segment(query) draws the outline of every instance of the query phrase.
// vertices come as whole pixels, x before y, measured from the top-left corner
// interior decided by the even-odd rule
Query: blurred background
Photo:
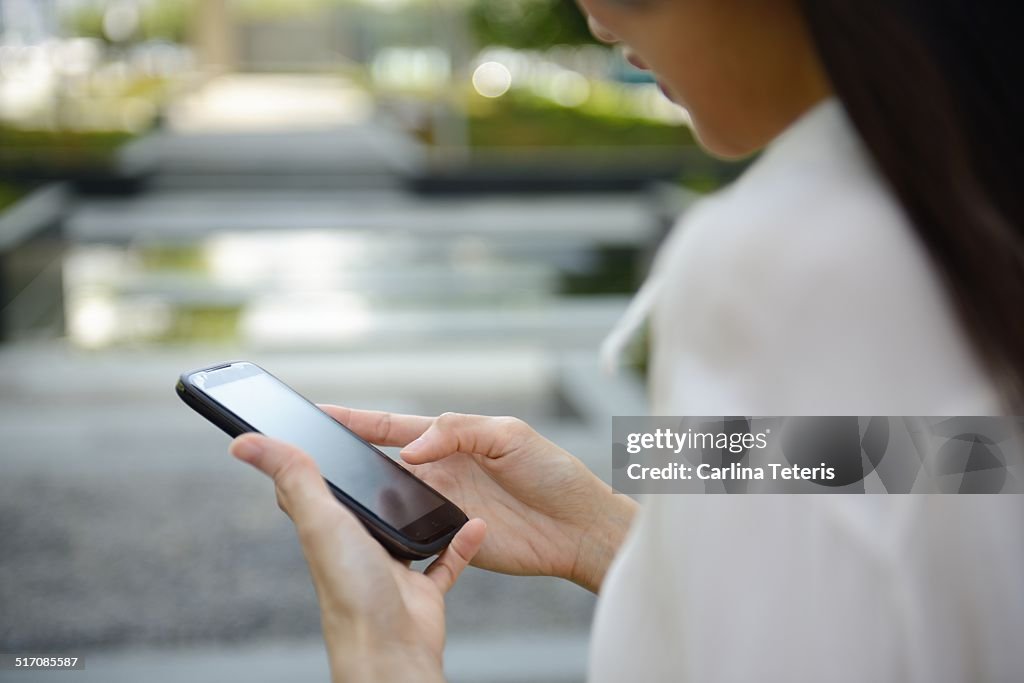
[[[296,542],[267,482],[226,455],[227,438],[180,403],[172,388],[180,372],[226,359],[256,360],[315,401],[427,414],[451,411],[518,415],[608,477],[610,416],[645,413],[643,345],[632,349],[627,369],[613,377],[599,372],[596,349],[637,288],[662,237],[693,198],[730,180],[740,169],[708,158],[695,147],[685,115],[613,50],[593,42],[573,0],[0,0],[0,652],[74,652],[88,660],[77,681],[327,680],[316,601]],[[581,681],[584,674],[592,595],[555,579],[504,577],[470,569],[449,598],[448,674],[453,681]],[[0,674],[0,680],[63,680],[69,673]]]

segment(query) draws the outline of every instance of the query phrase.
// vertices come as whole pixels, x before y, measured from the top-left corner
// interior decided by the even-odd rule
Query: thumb
[[[237,458],[255,467],[273,480],[279,504],[300,529],[316,522],[319,517],[337,507],[313,459],[297,447],[256,433],[247,433],[236,438],[229,447],[230,452]]]
[[[479,518],[474,518],[465,524],[457,533],[449,545],[442,553],[427,569],[425,573],[435,584],[442,594],[447,593],[457,580],[463,569],[469,564],[480,548],[486,535],[487,527],[485,521]]]

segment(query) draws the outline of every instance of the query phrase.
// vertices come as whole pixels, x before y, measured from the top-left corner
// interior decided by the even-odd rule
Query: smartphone
[[[466,515],[454,504],[379,450],[361,438],[281,381],[253,362],[233,361],[183,373],[176,385],[176,392],[186,404],[232,437],[248,432],[258,432],[297,446],[314,459],[334,496],[357,516],[368,530],[392,555],[402,559],[416,560],[430,557],[444,549],[467,519]]]

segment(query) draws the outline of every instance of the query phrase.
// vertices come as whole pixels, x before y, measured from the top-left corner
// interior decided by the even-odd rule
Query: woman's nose
[[[588,16],[587,22],[590,31],[595,38],[602,42],[610,44],[618,43],[619,41],[618,37],[595,20],[593,16]]]

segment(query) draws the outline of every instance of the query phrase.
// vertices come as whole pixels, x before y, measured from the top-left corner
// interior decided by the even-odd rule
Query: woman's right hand
[[[597,593],[609,564],[624,539],[637,505],[625,495],[617,495],[578,459],[546,439],[519,419],[447,413],[435,418],[350,409],[331,405],[319,406],[365,440],[380,445],[402,447],[401,455],[411,471],[461,507],[470,518],[482,517],[490,529],[472,564],[489,570],[516,575],[545,575],[563,577]]]

